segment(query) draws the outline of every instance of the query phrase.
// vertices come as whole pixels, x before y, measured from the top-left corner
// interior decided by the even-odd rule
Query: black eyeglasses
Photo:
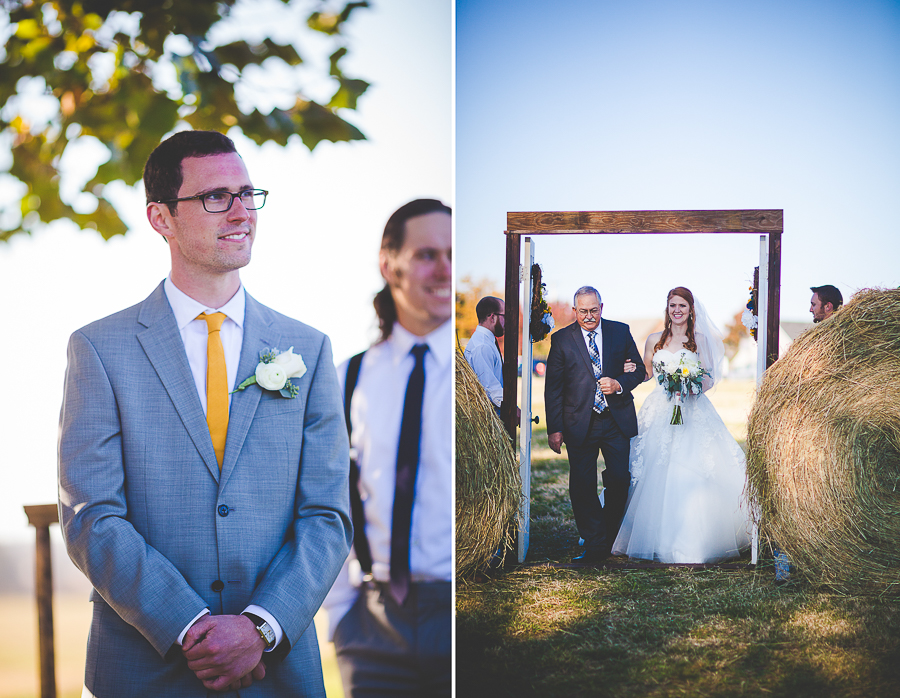
[[[213,213],[227,212],[232,206],[235,198],[239,198],[244,207],[248,210],[255,210],[260,209],[264,206],[268,192],[267,190],[253,189],[234,193],[226,191],[219,191],[156,202],[167,204],[193,200],[200,200],[206,212]]]

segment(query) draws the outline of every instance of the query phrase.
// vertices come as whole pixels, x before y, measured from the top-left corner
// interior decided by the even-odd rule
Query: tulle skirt
[[[683,408],[683,425],[670,425],[673,403],[668,401],[662,388],[658,387],[648,396],[638,416],[639,433],[631,442],[630,466],[632,478],[624,520],[613,546],[613,554],[626,554],[630,557],[672,563],[693,563],[714,562],[736,557],[749,546],[751,525],[745,493],[745,456],[706,395],[688,398]]]

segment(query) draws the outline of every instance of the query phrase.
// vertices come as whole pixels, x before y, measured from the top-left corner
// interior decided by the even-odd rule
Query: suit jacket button
[[[224,582],[220,580],[215,580],[211,585],[211,589],[215,592],[219,592],[223,590],[225,586]]]
[[[229,510],[228,506],[223,504],[219,506],[217,510],[219,515],[219,516],[224,517],[228,516],[229,512]]]

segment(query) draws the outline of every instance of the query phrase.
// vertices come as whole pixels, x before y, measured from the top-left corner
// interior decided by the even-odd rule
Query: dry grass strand
[[[496,414],[494,407],[462,353],[456,351],[456,571],[459,578],[469,577],[487,565],[502,543],[504,549],[514,544],[515,522],[521,495],[521,481],[512,441]]]

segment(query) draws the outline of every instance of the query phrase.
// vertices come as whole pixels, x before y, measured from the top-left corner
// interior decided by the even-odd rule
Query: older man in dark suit
[[[577,290],[574,299],[576,322],[552,334],[545,384],[545,403],[549,444],[556,453],[561,453],[562,442],[566,443],[570,467],[570,496],[578,530],[585,543],[585,551],[572,562],[596,563],[608,557],[624,513],[629,483],[629,439],[638,434],[637,421],[631,391],[644,380],[645,373],[638,349],[626,324],[601,319],[603,305],[599,292],[593,287],[585,286]],[[597,492],[597,459],[602,451],[606,468],[603,476],[605,506],[601,504]],[[626,372],[626,363],[636,363],[637,370]]]

